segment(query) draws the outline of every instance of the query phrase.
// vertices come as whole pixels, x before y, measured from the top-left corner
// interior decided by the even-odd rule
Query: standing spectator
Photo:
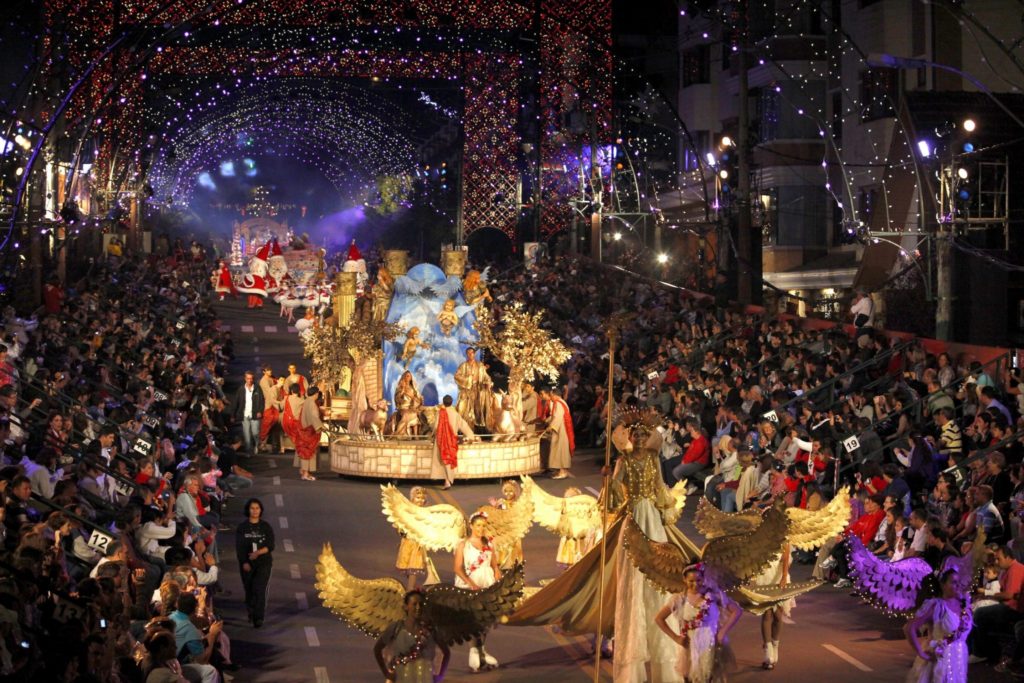
[[[874,303],[870,296],[863,290],[857,290],[850,311],[853,319],[853,323],[856,329],[855,336],[859,346],[864,347],[870,343],[870,339],[873,332],[875,311],[874,308]]]
[[[264,408],[264,395],[262,390],[256,386],[254,372],[246,371],[244,378],[244,383],[236,392],[232,400],[229,411],[234,421],[241,424],[243,437],[247,454],[251,456],[256,454],[260,439],[260,431]]]
[[[259,499],[251,498],[246,503],[244,509],[248,519],[240,524],[236,532],[236,553],[239,563],[245,594],[245,601],[249,619],[254,627],[259,628],[264,624],[268,587],[273,565],[272,555],[275,545],[273,528],[266,522],[262,520],[263,505]]]

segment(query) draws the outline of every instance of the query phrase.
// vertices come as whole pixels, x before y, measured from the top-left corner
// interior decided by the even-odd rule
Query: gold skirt
[[[426,554],[422,547],[414,541],[406,537],[402,537],[400,543],[396,560],[396,568],[403,571],[412,572],[425,572],[426,568]]]

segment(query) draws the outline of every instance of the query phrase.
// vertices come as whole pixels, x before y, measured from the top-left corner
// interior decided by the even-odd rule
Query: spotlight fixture
[[[665,253],[661,253],[657,255],[656,259],[659,264],[666,264],[669,259],[668,255]]]
[[[972,118],[968,118],[963,121],[962,126],[965,131],[970,132],[974,132],[976,128],[976,123]]]

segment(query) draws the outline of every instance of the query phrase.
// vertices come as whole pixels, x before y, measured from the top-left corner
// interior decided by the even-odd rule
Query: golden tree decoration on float
[[[481,306],[477,308],[477,319],[474,325],[480,336],[477,346],[486,350],[509,368],[508,383],[509,393],[518,406],[522,384],[533,381],[538,377],[545,377],[552,381],[558,378],[561,366],[571,357],[571,352],[562,342],[541,326],[543,313],[526,311],[521,302],[514,302],[502,312],[500,322],[495,321],[493,314],[488,308]]]
[[[343,382],[347,371],[362,358],[382,352],[383,341],[392,341],[403,335],[405,330],[399,325],[382,321],[353,318],[347,326],[326,325],[317,327],[310,330],[304,341],[304,356],[312,359],[312,381],[320,387],[335,387]]]

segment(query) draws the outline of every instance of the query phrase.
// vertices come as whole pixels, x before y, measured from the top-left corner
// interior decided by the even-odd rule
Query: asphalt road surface
[[[224,616],[234,659],[244,667],[234,674],[236,682],[270,683],[382,681],[372,655],[373,640],[348,626],[322,606],[314,585],[316,560],[324,543],[331,543],[340,562],[357,578],[402,577],[393,569],[399,538],[380,511],[380,481],[343,478],[328,472],[326,452],[321,452],[318,482],[302,482],[289,454],[255,456],[243,464],[257,476],[251,494],[263,500],[266,520],[274,527],[277,538],[266,623],[258,631],[247,624],[238,567],[233,556],[233,532],[222,532],[223,585],[228,594],[217,597],[217,610]],[[801,598],[792,614],[795,624],[783,626],[779,663],[772,673],[761,670],[760,618],[743,615],[731,637],[739,666],[730,681],[903,681],[912,661],[912,651],[903,639],[901,622],[887,618],[842,590],[827,585]],[[499,670],[474,674],[467,669],[468,645],[455,646],[446,682],[489,683],[493,681],[581,683],[594,680],[594,662],[588,639],[563,635],[551,628],[498,627],[488,638],[488,651],[500,660]],[[298,339],[269,301],[263,311],[247,311],[243,298],[218,304],[222,325],[230,329],[236,345],[236,360],[227,381],[230,388],[240,382],[243,371],[268,363],[281,375],[291,361],[309,370]],[[559,573],[554,561],[558,538],[535,526],[524,539],[527,585],[534,585]],[[429,503],[452,502],[468,512],[500,494],[498,481],[457,484],[448,492],[429,482]],[[600,486],[599,461],[603,453],[583,450],[575,455],[572,482],[537,478],[538,485],[560,497],[569,483],[595,495]],[[250,492],[243,492],[228,504],[224,522],[234,527],[242,520],[242,503]],[[453,580],[451,555],[439,553],[433,556],[443,581]],[[971,681],[1004,680],[985,665],[971,668]],[[696,502],[691,496],[680,527],[693,538],[701,538],[690,524]],[[809,567],[795,565],[793,580],[809,579]],[[612,681],[610,662],[603,662],[600,680]],[[399,483],[407,494],[410,482]]]

